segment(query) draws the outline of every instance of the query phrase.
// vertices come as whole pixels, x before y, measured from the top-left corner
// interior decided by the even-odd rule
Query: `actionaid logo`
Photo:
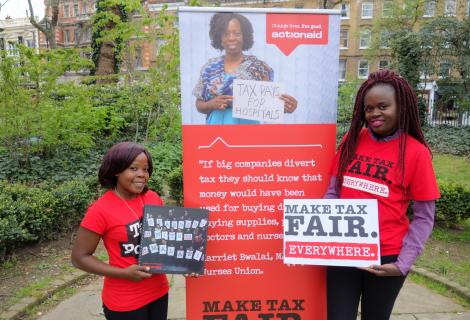
[[[323,45],[328,43],[328,26],[329,16],[325,14],[267,14],[266,19],[266,38],[267,36],[266,42],[269,44],[274,44],[287,56],[294,51],[297,46],[301,44],[312,45]]]

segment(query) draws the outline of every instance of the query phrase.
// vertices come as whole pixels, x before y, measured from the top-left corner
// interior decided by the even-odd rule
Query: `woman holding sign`
[[[368,268],[328,267],[327,272],[328,320],[341,320],[356,319],[359,301],[361,301],[362,319],[378,320],[389,319],[396,298],[412,265],[423,249],[424,245],[432,230],[435,210],[435,200],[440,197],[432,165],[430,149],[426,142],[420,126],[416,95],[405,79],[391,71],[383,70],[371,74],[359,89],[357,94],[350,128],[340,145],[333,168],[331,182],[324,198],[362,199],[378,199],[381,265],[373,265]],[[414,216],[410,224],[407,215],[407,207],[412,200]]]
[[[211,18],[209,34],[213,48],[224,51],[224,55],[209,60],[202,68],[200,77],[193,91],[198,111],[207,115],[206,124],[255,124],[259,121],[236,118],[232,117],[233,83],[234,79],[265,81],[273,81],[274,71],[264,62],[251,55],[244,55],[243,51],[250,49],[253,45],[253,26],[247,18],[237,13],[217,13]],[[297,100],[293,97],[283,93],[280,97],[284,102],[284,113],[292,113],[297,107]]]
[[[99,170],[99,181],[102,186],[108,189],[96,202],[91,205],[81,223],[72,251],[72,261],[73,265],[87,272],[104,276],[104,284],[102,294],[103,308],[106,319],[119,320],[129,319],[156,320],[167,320],[168,295],[169,285],[165,274],[151,274],[148,267],[136,265],[140,246],[140,223],[143,213],[144,204],[163,205],[162,201],[156,193],[148,189],[147,184],[153,170],[152,160],[148,151],[140,145],[128,142],[122,142],[110,148],[104,157]],[[109,257],[109,263],[105,263],[93,255],[97,246],[102,238]]]

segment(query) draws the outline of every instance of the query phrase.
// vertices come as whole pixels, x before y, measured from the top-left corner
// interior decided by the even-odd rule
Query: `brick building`
[[[55,32],[55,36],[58,47],[66,48],[69,47],[89,47],[91,43],[91,17],[95,10],[95,0],[61,0],[59,4],[58,23]],[[48,48],[49,45],[44,34],[40,33],[39,42],[41,48]],[[52,14],[50,6],[46,15],[50,18]],[[44,0],[47,9],[50,0]]]

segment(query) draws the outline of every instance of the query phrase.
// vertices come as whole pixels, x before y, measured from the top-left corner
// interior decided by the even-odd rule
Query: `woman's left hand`
[[[284,101],[284,112],[286,113],[290,113],[294,112],[297,107],[297,100],[293,97],[289,95],[285,94],[282,94],[279,98]]]
[[[359,268],[361,269],[369,272],[378,276],[402,276],[402,274],[399,269],[395,264],[389,263],[388,264],[378,265],[373,265],[369,267],[365,268]]]

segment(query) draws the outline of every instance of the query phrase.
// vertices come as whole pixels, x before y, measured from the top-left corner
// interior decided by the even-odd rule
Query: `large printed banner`
[[[380,255],[377,200],[373,199],[285,199],[284,204],[284,262],[291,264],[303,264],[322,265],[368,267],[373,264],[380,264]]]
[[[210,210],[205,261],[205,274],[198,279],[187,279],[187,319],[227,320],[256,319],[313,320],[326,318],[325,271],[323,267],[307,266],[288,266],[283,263],[283,225],[284,199],[305,199],[322,197],[328,182],[328,174],[335,151],[337,80],[338,69],[339,15],[330,12],[300,10],[268,11],[264,9],[196,8],[180,8],[179,17],[180,28],[183,135],[184,190],[185,206]],[[242,51],[241,59],[231,59]],[[282,100],[282,95],[287,95],[290,99]]]

